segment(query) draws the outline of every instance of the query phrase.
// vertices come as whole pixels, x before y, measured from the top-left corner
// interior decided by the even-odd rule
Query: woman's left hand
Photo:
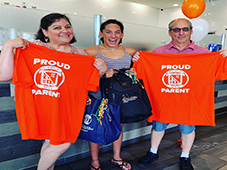
[[[219,51],[222,56],[225,57],[227,56],[227,50],[223,49],[222,49]]]
[[[137,70],[134,68],[131,68],[128,70],[133,72]]]
[[[96,60],[95,58],[94,66],[99,70],[99,74],[101,78],[104,74],[105,74],[107,70],[107,66],[104,60],[103,60],[99,58],[98,58]]]
[[[106,71],[105,78],[109,78],[113,76],[114,74],[114,70],[113,69],[109,69]]]
[[[139,52],[137,52],[133,55],[132,60],[133,62],[138,61],[140,59]]]

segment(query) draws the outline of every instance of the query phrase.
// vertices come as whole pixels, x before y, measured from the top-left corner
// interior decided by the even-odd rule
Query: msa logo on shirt
[[[46,66],[42,66],[35,72],[34,77],[34,82],[39,89],[38,90],[32,89],[32,94],[39,95],[47,95],[53,97],[60,97],[60,93],[59,92],[55,92],[54,90],[58,90],[65,80],[65,76],[61,68],[58,67],[61,67],[65,69],[70,69],[70,66],[67,64],[57,62],[53,60],[51,60],[39,59],[35,58],[33,64],[48,65]]]
[[[162,65],[161,68],[162,70],[165,69],[167,70],[162,77],[162,80],[163,84],[168,88],[161,88],[161,92],[164,93],[188,93],[190,89],[186,88],[182,88],[189,82],[189,77],[187,73],[181,69],[189,69],[192,67],[189,65]]]
[[[34,77],[34,81],[37,87],[44,89],[53,90],[57,90],[64,81],[65,80],[65,76],[62,70],[57,67],[53,66],[43,66],[35,72]]]

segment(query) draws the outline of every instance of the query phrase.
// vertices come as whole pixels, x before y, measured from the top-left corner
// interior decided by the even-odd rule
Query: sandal
[[[127,166],[129,163],[122,160],[116,160],[113,158],[112,157],[111,162],[112,164],[118,166],[120,168],[122,169],[120,170],[125,170],[126,167],[128,170]]]
[[[91,170],[101,170],[101,166],[100,166],[97,168],[95,168],[90,162],[88,169]]]

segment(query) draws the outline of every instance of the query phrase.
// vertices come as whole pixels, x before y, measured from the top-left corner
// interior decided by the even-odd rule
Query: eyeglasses
[[[177,33],[181,31],[181,30],[185,32],[187,32],[192,28],[188,27],[185,27],[181,28],[174,28],[170,30],[173,30],[173,32]]]

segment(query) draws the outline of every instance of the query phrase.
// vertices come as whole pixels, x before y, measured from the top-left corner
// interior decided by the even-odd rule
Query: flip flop
[[[101,166],[100,166],[97,168],[95,168],[90,162],[88,169],[91,170],[101,170]]]
[[[111,162],[112,164],[117,166],[118,167],[122,169],[120,170],[125,170],[126,167],[128,170],[127,166],[129,163],[122,160],[116,160],[113,158],[112,157]],[[119,165],[119,163],[120,163],[120,164]]]

